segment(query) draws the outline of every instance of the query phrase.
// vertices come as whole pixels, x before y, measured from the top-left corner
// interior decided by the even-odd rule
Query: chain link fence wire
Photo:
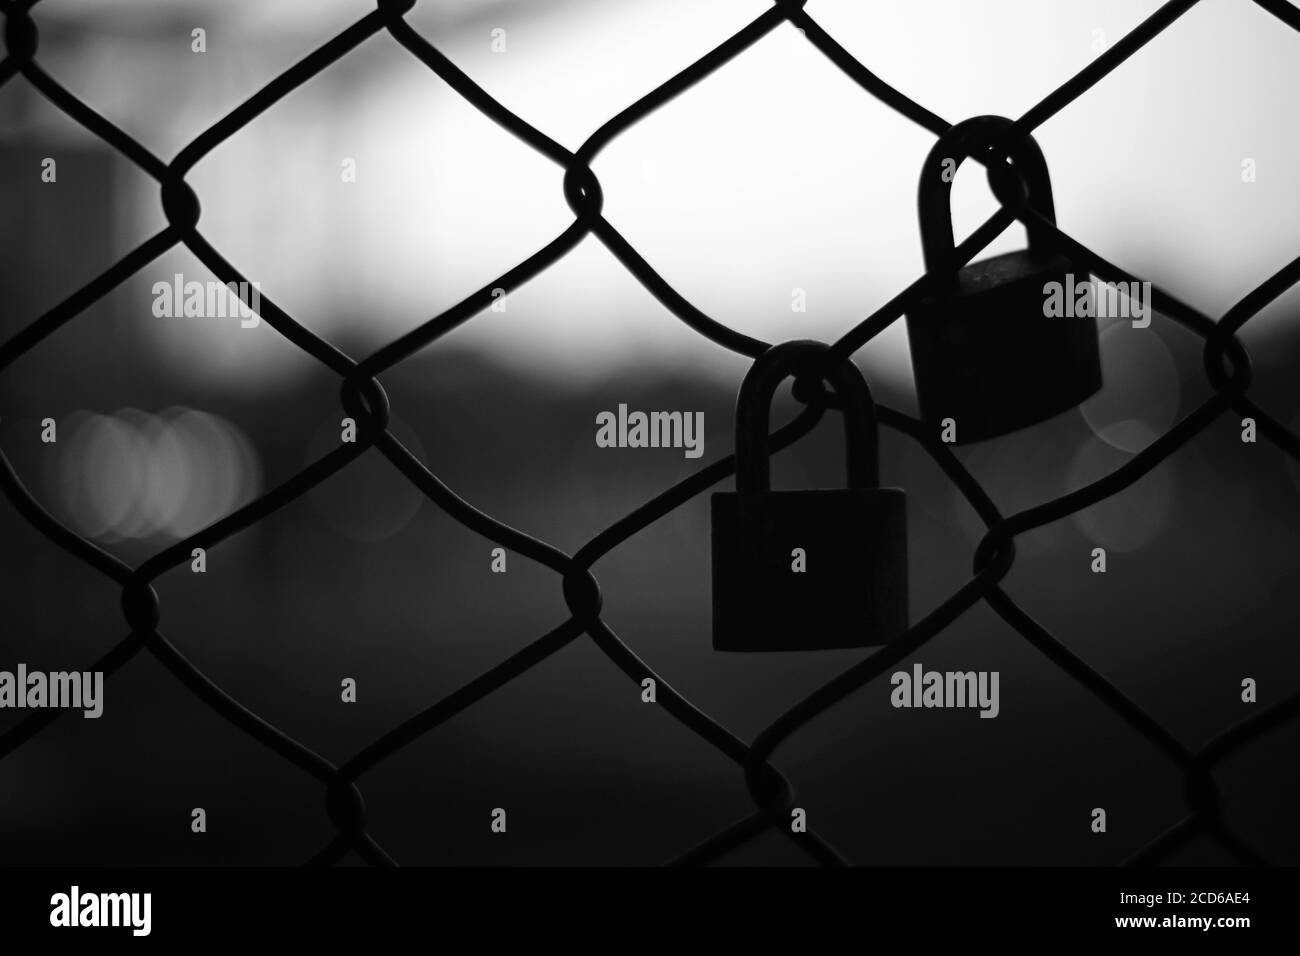
[[[585,635],[636,684],[652,677],[664,710],[741,768],[755,810],[670,861],[681,866],[710,863],[775,828],[818,864],[843,865],[849,862],[819,833],[790,831],[794,789],[772,761],[784,741],[910,655],[983,600],[1017,633],[1099,700],[1183,773],[1186,813],[1123,862],[1124,866],[1160,864],[1197,837],[1208,837],[1243,864],[1267,864],[1266,856],[1231,830],[1222,816],[1215,769],[1227,757],[1300,714],[1300,693],[1242,720],[1197,749],[1190,748],[1022,609],[999,585],[1015,563],[1015,537],[1074,514],[1130,487],[1230,410],[1255,419],[1260,432],[1298,461],[1300,439],[1250,399],[1251,361],[1237,333],[1263,308],[1300,280],[1300,258],[1294,259],[1215,321],[1154,285],[1151,306],[1204,340],[1203,364],[1213,396],[1118,469],[1089,486],[1005,517],[930,425],[887,406],[879,408],[879,421],[917,441],[962,493],[986,525],[969,581],[900,637],[806,696],[747,744],[693,704],[623,642],[601,615],[602,595],[592,564],[635,534],[735,472],[734,456],[705,466],[613,524],[571,555],[494,519],[451,491],[388,430],[390,406],[379,376],[491,306],[493,289],[516,289],[556,263],[592,234],[678,319],[717,346],[755,359],[771,346],[707,317],[660,276],[602,215],[602,189],[590,163],[619,135],[778,28],[791,25],[864,91],[942,140],[954,126],[883,81],[849,53],[804,10],[806,0],[780,0],[716,48],[613,117],[572,153],[496,101],[404,20],[418,0],[379,0],[375,9],[276,78],[165,162],[63,87],[38,64],[39,29],[31,11],[40,0],[7,0],[2,6],[6,55],[0,62],[0,86],[21,76],[57,107],[159,183],[167,226],[0,346],[0,372],[166,251],[183,244],[223,283],[247,281],[200,233],[201,201],[184,178],[201,159],[272,106],[370,38],[385,31],[483,114],[564,169],[563,190],[575,220],[546,246],[460,302],[358,362],[310,331],[263,294],[259,314],[285,338],[339,376],[341,407],[358,424],[357,442],[342,445],[260,498],[131,568],[59,522],[29,493],[1,450],[0,489],[24,518],[56,545],[118,584],[128,635],[88,668],[110,675],[145,650],[215,713],[321,783],[335,836],[306,863],[330,866],[352,851],[374,866],[397,862],[368,832],[359,781],[369,770]],[[374,447],[434,504],[476,533],[559,574],[570,616],[540,638],[336,765],[247,709],[188,661],[160,629],[161,605],[152,581],[189,560],[193,548],[211,549],[293,501],[351,463]],[[922,275],[825,350],[825,368],[848,359],[935,289],[944,275],[972,260],[1015,220],[1042,233],[1048,244],[1107,283],[1141,281],[1065,234],[1027,205],[1027,187],[994,182],[1000,209],[956,248],[946,266]],[[1172,0],[1003,130],[981,142],[969,157],[990,168],[1007,165],[1017,142],[1090,89],[1199,2]],[[790,446],[812,430],[837,399],[823,388],[820,368],[808,368],[797,377],[795,393],[805,409],[768,439],[773,452]],[[41,711],[0,735],[2,760],[59,718],[61,711]],[[1250,0],[1299,33],[1300,10],[1285,0]]]

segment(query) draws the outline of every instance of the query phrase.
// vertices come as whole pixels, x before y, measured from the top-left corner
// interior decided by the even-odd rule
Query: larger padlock
[[[954,419],[956,444],[980,441],[1036,424],[1078,405],[1102,387],[1097,327],[1092,317],[1046,317],[1046,284],[1059,281],[1066,288],[1066,276],[1073,268],[1069,259],[1047,247],[1041,226],[1028,228],[1028,249],[973,262],[941,280],[943,285],[906,316],[920,416],[933,423]],[[951,220],[951,177],[942,174],[947,160],[960,162],[1013,123],[1005,118],[983,115],[956,125],[938,141],[929,155],[920,180],[919,203],[921,233],[926,271],[942,270],[955,245]],[[1007,152],[1028,187],[1028,205],[1055,224],[1054,206],[1046,160],[1033,138],[1025,137]]]
[[[739,392],[736,422],[736,491],[712,495],[713,647],[725,651],[767,651],[853,648],[884,644],[906,631],[908,614],[905,492],[878,487],[877,415],[868,385],[855,365],[847,361],[824,373],[842,402],[847,444],[848,488],[771,491],[767,442],[770,405],[777,386],[789,374],[808,374],[827,353],[827,345],[808,341],[776,345],[759,357],[745,376]]]

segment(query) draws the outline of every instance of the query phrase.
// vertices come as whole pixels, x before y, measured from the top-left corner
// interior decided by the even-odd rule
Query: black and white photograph
[[[0,0],[0,927],[19,945],[381,940],[437,914],[439,933],[466,919],[474,938],[569,915],[593,936],[604,919],[667,935],[664,912],[699,907],[697,930],[821,920],[829,909],[874,928],[864,947],[928,924],[989,943],[1090,938],[1180,949],[1196,934],[1226,948],[1289,935],[1300,844],[1300,4],[1280,0]]]

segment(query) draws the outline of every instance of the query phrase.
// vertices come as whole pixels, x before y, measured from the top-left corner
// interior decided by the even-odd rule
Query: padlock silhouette
[[[1028,227],[1028,249],[973,262],[941,280],[941,286],[907,314],[907,327],[921,418],[933,423],[954,419],[956,444],[985,440],[1036,424],[1078,405],[1102,387],[1097,327],[1093,317],[1046,317],[1046,283],[1065,282],[1073,268],[1069,259],[1047,247],[1042,228]],[[962,122],[941,137],[927,158],[919,186],[920,227],[926,271],[942,270],[955,245],[950,211],[951,183],[941,174],[946,160],[963,161],[1013,122],[1002,117],[984,116]],[[1046,162],[1034,139],[1027,137],[1007,150],[1015,165],[1004,170],[1008,174],[1020,173],[1028,187],[1028,205],[1055,224],[1054,205]]]
[[[724,651],[783,651],[865,647],[887,643],[906,631],[908,617],[906,503],[903,490],[879,488],[876,409],[868,386],[857,366],[846,360],[830,371],[818,369],[829,347],[819,342],[800,341],[773,346],[757,359],[744,378],[739,391],[735,433],[736,491],[712,495],[713,648]],[[771,491],[768,444],[769,407],[778,385],[789,375],[813,372],[825,376],[842,402],[847,445],[848,488]]]

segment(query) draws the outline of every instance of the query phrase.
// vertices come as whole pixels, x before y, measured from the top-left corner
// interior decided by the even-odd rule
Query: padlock
[[[773,346],[757,359],[745,376],[739,392],[735,432],[736,490],[712,495],[713,648],[722,651],[784,651],[863,647],[884,644],[906,631],[908,602],[905,492],[900,489],[878,487],[877,414],[868,385],[855,364],[843,360],[833,371],[820,368],[829,347],[818,342],[802,341]],[[847,488],[771,491],[768,444],[769,407],[778,384],[788,375],[809,375],[815,370],[819,379],[824,375],[842,402],[847,437]]]
[[[1049,248],[1040,228],[1028,227],[1028,248],[972,263],[941,279],[941,286],[907,314],[907,327],[921,418],[932,423],[954,420],[956,444],[985,440],[1039,423],[1078,405],[1103,386],[1096,323],[1092,317],[1046,317],[1046,284],[1065,281],[1073,267],[1069,258]],[[962,160],[987,144],[1013,122],[1002,117],[984,116],[962,122],[943,135],[928,156],[920,181],[919,204],[921,234],[926,271],[942,270],[954,247],[950,178],[941,174],[948,159]],[[1046,160],[1033,138],[1025,137],[1007,150],[1015,165],[1000,164],[1004,174],[1020,173],[1028,187],[1028,204],[1054,225],[1055,212]],[[996,166],[990,166],[989,180],[994,183]]]

